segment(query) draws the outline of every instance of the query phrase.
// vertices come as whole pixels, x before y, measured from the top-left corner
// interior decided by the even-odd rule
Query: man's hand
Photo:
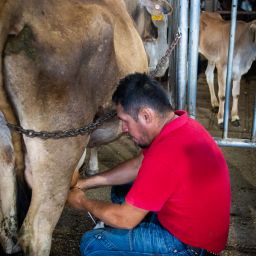
[[[87,189],[86,181],[87,180],[83,178],[79,178],[75,186],[74,187],[81,189]]]
[[[82,203],[83,199],[85,199],[85,195],[83,191],[77,187],[73,187],[69,192],[67,199],[67,204],[72,207],[81,210],[85,210]]]
[[[91,199],[87,198],[85,194],[81,189],[75,187],[70,190],[67,200],[68,205],[77,209],[91,212],[94,216],[101,220],[108,225],[113,227],[129,229],[133,228],[140,223],[143,218],[145,217],[148,212],[147,210],[141,209],[127,203],[120,204],[116,204],[99,200]]]

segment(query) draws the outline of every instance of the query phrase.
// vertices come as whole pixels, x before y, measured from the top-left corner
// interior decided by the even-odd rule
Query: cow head
[[[172,12],[172,7],[167,0],[139,0],[141,7],[144,7],[148,14],[149,18],[147,22],[150,22],[152,27],[157,28],[156,31],[158,31],[160,27],[165,27],[166,23],[167,23],[167,19],[166,15],[170,15]],[[157,39],[159,35],[158,36],[158,32],[154,38]],[[147,41],[149,40],[145,40],[143,41]]]
[[[256,20],[252,21],[249,27],[250,36],[251,36],[253,42],[256,43]]]
[[[163,20],[164,15],[168,15],[172,13],[172,7],[170,4],[167,0],[140,0],[141,5],[146,7],[147,11],[151,14],[152,20]]]

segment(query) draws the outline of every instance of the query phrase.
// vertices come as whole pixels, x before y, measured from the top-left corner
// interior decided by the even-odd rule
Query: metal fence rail
[[[187,105],[189,114],[192,118],[196,118],[197,81],[198,53],[200,19],[200,0],[179,0],[179,8],[176,7],[174,11],[179,12],[175,17],[179,17],[178,22],[178,29],[181,33],[182,37],[179,43],[177,54],[174,56],[176,63],[176,84],[178,88],[176,88],[176,97],[177,101],[176,106],[181,109],[185,109]],[[243,139],[229,138],[228,135],[229,110],[232,79],[232,65],[234,52],[236,25],[238,0],[232,0],[231,19],[231,23],[229,45],[227,70],[224,117],[224,127],[222,137],[214,137],[215,141],[221,146],[233,147],[256,148],[256,95],[254,100],[253,117],[252,130],[250,139]],[[189,13],[190,20],[188,20],[188,15]],[[188,90],[188,96],[185,95]]]

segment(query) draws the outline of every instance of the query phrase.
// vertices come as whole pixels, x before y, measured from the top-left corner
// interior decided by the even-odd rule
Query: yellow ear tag
[[[158,15],[151,15],[151,19],[154,21],[160,21],[164,20],[164,15],[162,14]]]

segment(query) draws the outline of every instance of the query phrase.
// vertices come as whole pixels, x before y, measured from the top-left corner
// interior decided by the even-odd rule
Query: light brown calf
[[[229,43],[230,21],[225,21],[218,13],[205,12],[201,14],[200,25],[200,36],[199,51],[205,56],[208,61],[208,65],[206,71],[206,76],[211,96],[211,103],[213,108],[219,108],[218,115],[218,124],[223,125],[226,78],[227,69],[228,49]],[[233,125],[240,126],[238,110],[238,100],[240,93],[240,81],[243,74],[247,73],[256,57],[256,20],[253,21],[248,23],[241,21],[237,21],[237,27],[236,31],[233,64],[233,71],[232,75],[233,83],[232,91],[233,101],[231,113],[231,120]],[[214,71],[216,65],[218,76],[218,101],[215,94],[214,87]]]

